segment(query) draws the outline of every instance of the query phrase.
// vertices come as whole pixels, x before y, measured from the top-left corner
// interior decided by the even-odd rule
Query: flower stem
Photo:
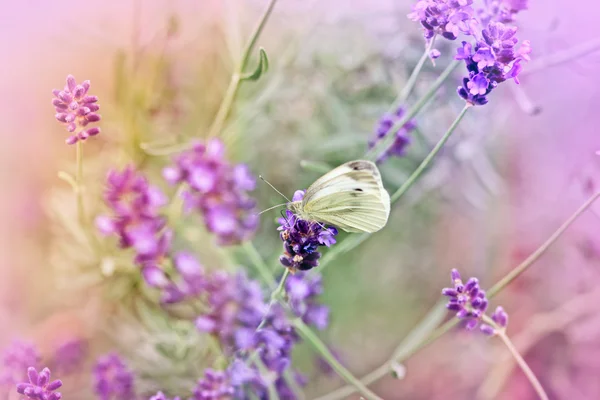
[[[262,258],[260,254],[251,242],[247,240],[242,246],[250,260],[258,271],[261,276],[265,282],[269,285],[269,287],[273,288],[277,285],[277,281],[273,277],[272,273],[269,269],[267,265]]]
[[[396,136],[396,132],[406,124],[410,120],[417,115],[420,111],[429,101],[452,73],[461,63],[457,60],[453,60],[440,75],[424,95],[418,100],[414,106],[410,108],[406,114],[397,122],[393,126],[390,130],[389,134],[384,137],[378,144],[367,153],[366,158],[374,161],[377,157],[380,154],[392,144]]]
[[[272,292],[269,304],[266,312],[261,322],[257,328],[257,331],[263,328],[270,314],[271,310],[273,306],[280,298],[282,294],[285,290],[285,283],[290,273],[290,271],[287,267],[276,289]],[[272,281],[272,276],[271,279]]]
[[[268,5],[253,33],[250,37],[243,54],[231,77],[227,90],[209,130],[208,138],[216,137],[220,132],[231,111],[235,99],[240,85],[242,75],[247,65],[254,47],[264,28],[268,19],[271,14],[277,0],[270,0]]]
[[[443,147],[454,131],[468,110],[473,105],[466,103],[464,107],[448,129],[435,146],[411,175],[404,183],[391,197],[391,201],[394,202],[404,195],[409,188],[414,184],[425,170],[432,162],[435,157]]]
[[[550,246],[556,242],[556,241],[578,218],[582,214],[591,206],[600,195],[600,191],[591,196],[588,200],[577,209],[575,213],[568,218],[549,238],[528,257],[520,264],[499,281],[490,288],[487,293],[488,298],[491,298],[524,272],[547,251]]]
[[[76,144],[76,187],[77,209],[79,222],[83,227],[85,224],[85,214],[83,198],[83,144],[80,139]]]
[[[353,386],[367,399],[381,400],[381,398],[374,393],[363,383],[355,377],[341,364],[318,337],[304,322],[299,319],[295,319],[293,323],[299,335],[315,349],[319,354],[334,370],[342,378],[349,384]]]
[[[541,400],[548,400],[548,397],[539,381],[535,375],[506,334],[505,329],[499,328],[491,318],[486,315],[483,315],[483,321],[495,328],[496,334],[504,343],[528,379]]]
[[[393,111],[407,100],[415,86],[418,77],[425,63],[429,56],[429,54],[433,47],[435,40],[435,35],[429,42],[420,58],[417,63],[406,83],[398,96],[394,101],[390,110]]]

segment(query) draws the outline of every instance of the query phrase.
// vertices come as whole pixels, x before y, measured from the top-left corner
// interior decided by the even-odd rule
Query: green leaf
[[[253,72],[242,75],[241,80],[250,80],[255,81],[259,79],[263,74],[267,72],[269,65],[268,57],[264,49],[261,47],[259,50],[259,62],[257,66]]]

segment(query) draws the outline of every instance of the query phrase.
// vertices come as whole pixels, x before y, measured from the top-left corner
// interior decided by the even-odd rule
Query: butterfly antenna
[[[277,189],[261,175],[259,175],[259,178],[267,184],[274,190],[289,202],[293,202],[282,193]]]
[[[257,215],[260,215],[266,212],[274,209],[280,207],[285,206],[288,204],[286,203],[282,203],[268,208],[258,213]]]

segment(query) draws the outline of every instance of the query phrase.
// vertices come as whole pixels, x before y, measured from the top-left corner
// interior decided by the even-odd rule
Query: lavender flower
[[[46,367],[38,374],[35,368],[29,367],[27,370],[27,374],[29,379],[29,383],[24,382],[17,385],[17,392],[26,396],[31,399],[44,400],[60,400],[62,397],[61,393],[54,391],[62,386],[62,382],[60,380],[50,381],[50,370]]]
[[[96,113],[100,107],[97,103],[98,99],[96,96],[87,95],[91,82],[87,80],[78,85],[72,75],[67,75],[66,84],[63,90],[53,90],[54,98],[52,102],[57,113],[55,117],[58,121],[66,125],[67,131],[74,134],[66,140],[66,144],[73,144],[79,141],[83,141],[90,137],[100,133],[100,128],[96,127],[87,128],[88,124],[97,122],[101,119],[100,115]],[[82,128],[77,133],[78,128]]]
[[[501,306],[498,306],[495,311],[492,315],[491,319],[492,319],[496,326],[494,327],[488,324],[483,324],[479,327],[483,333],[489,336],[493,336],[497,333],[497,329],[503,329],[507,327],[508,321],[508,315]]]
[[[150,397],[150,399],[148,400],[181,400],[181,398],[179,397],[168,398],[164,393],[159,391],[154,396]]]
[[[77,371],[82,365],[88,350],[88,344],[86,340],[79,338],[75,338],[66,341],[59,346],[54,353],[52,366],[54,371],[65,375]]]
[[[205,370],[204,377],[198,381],[197,385],[193,392],[194,395],[193,400],[225,400],[232,399],[235,392],[227,372],[221,371],[217,371],[209,368]]]
[[[487,26],[492,21],[507,23],[514,22],[516,15],[521,11],[528,9],[528,0],[484,0],[484,8],[477,10],[477,18],[483,26]]]
[[[165,287],[169,283],[167,278],[159,267],[159,263],[170,251],[172,236],[172,231],[166,227],[166,219],[159,214],[160,208],[167,203],[167,198],[159,189],[149,184],[146,178],[129,166],[120,172],[112,169],[108,174],[104,196],[105,202],[112,210],[112,216],[101,216],[96,219],[96,224],[101,233],[108,235],[118,235],[120,248],[134,248],[136,255],[134,261],[142,267],[143,275],[148,284],[155,287]]]
[[[226,353],[231,355],[240,350],[252,349],[256,344],[255,330],[260,324],[267,309],[259,282],[249,280],[243,271],[233,276],[221,271],[216,271],[207,279],[206,286],[208,301],[210,308],[209,312],[196,318],[196,327],[201,331],[215,335],[219,340]]]
[[[473,16],[474,12],[472,6],[473,0],[420,0],[413,6],[413,10],[407,17],[413,21],[420,22],[424,30],[424,37],[428,40],[432,39],[436,34],[450,40],[455,40],[460,33],[470,33],[474,21]]]
[[[98,359],[94,370],[95,388],[95,392],[100,400],[130,400],[135,397],[134,390],[133,374],[121,359],[116,353],[111,353]]]
[[[336,243],[335,237],[338,233],[337,229],[333,227],[324,227],[320,222],[303,220],[293,214],[290,210],[286,210],[286,217],[279,219],[280,226],[277,228],[280,232],[280,236],[283,242],[284,253],[280,258],[280,263],[293,271],[301,270],[302,271],[309,270],[318,265],[318,260],[322,254],[315,250],[322,245],[329,247]],[[292,201],[300,201],[304,197],[305,191],[299,190],[295,192]]]
[[[321,331],[327,327],[329,320],[329,307],[317,303],[317,297],[323,292],[322,279],[321,274],[315,274],[297,273],[288,277],[285,283],[286,292],[289,297],[289,302],[293,312],[307,324],[314,326]]]
[[[186,211],[197,210],[203,215],[204,221],[208,230],[216,235],[220,245],[228,245],[237,244],[251,238],[259,226],[255,200],[247,193],[255,189],[256,182],[245,164],[233,165],[226,161],[224,155],[224,144],[218,139],[212,139],[205,144],[197,143],[189,150],[181,154],[175,161],[175,165],[166,168],[163,172],[165,179],[171,183],[186,183],[189,189],[183,194]]]
[[[26,378],[25,372],[29,366],[33,366],[37,367],[41,359],[39,352],[33,344],[22,341],[13,341],[4,351],[1,358],[0,371],[0,386],[9,385],[14,385]]]
[[[488,301],[484,291],[479,286],[477,278],[470,278],[464,285],[458,271],[454,268],[451,273],[452,282],[454,286],[453,288],[444,288],[441,293],[450,298],[446,307],[452,311],[456,311],[456,316],[460,319],[464,319],[467,321],[465,327],[469,330],[474,329],[479,323],[488,306]]]
[[[397,130],[395,134],[395,139],[392,145],[379,156],[377,160],[378,163],[385,161],[388,157],[393,156],[401,157],[404,156],[406,148],[410,142],[409,133],[413,131],[416,127],[416,122],[413,118]],[[394,114],[390,115],[386,114],[379,120],[374,137],[368,144],[368,148],[371,149],[377,145],[377,143],[389,134],[394,124],[401,120],[406,112],[405,107],[399,107]]]
[[[514,49],[518,41],[515,35],[518,28],[506,26],[500,22],[491,22],[481,32],[481,38],[474,47],[469,42],[462,42],[462,46],[457,51],[455,59],[465,61],[469,75],[463,79],[463,85],[457,89],[459,95],[470,104],[477,105],[483,105],[488,102],[487,95],[501,83],[509,79],[514,79],[518,83],[518,75],[522,68],[521,62],[529,60],[529,55],[531,48],[529,41],[523,41],[519,49]]]

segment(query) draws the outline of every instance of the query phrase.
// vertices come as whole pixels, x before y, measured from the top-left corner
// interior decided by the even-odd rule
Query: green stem
[[[242,75],[247,65],[255,45],[263,30],[274,7],[277,0],[270,0],[270,1],[257,26],[250,37],[240,61],[231,77],[227,90],[218,110],[214,120],[209,130],[208,138],[216,137],[223,128],[224,124],[232,109],[240,84]]]
[[[285,283],[291,271],[287,268],[285,268],[285,271],[276,289],[272,292],[271,297],[266,313],[261,322],[257,328],[257,331],[263,328],[267,321],[268,317],[270,314],[271,310],[274,305],[280,298],[282,294],[285,290]],[[273,280],[272,275],[270,280]]]
[[[418,180],[421,175],[432,162],[435,157],[443,147],[454,131],[468,110],[472,105],[468,103],[466,104],[459,114],[445,133],[435,146],[411,175],[404,183],[391,197],[391,201],[394,202],[404,195],[409,188]]]
[[[548,397],[540,382],[535,375],[507,335],[504,328],[498,327],[492,319],[486,315],[482,316],[483,321],[495,328],[496,334],[504,343],[515,360],[518,364],[536,392],[541,400],[548,400]]]
[[[577,218],[589,208],[600,195],[599,191],[590,197],[584,204],[577,209],[575,213],[564,222],[547,240],[519,265],[508,273],[508,274],[489,289],[487,293],[488,298],[491,298],[524,272],[547,251],[550,246],[555,243],[558,238],[574,223]]]
[[[250,241],[246,241],[242,246],[246,253],[248,257],[259,273],[263,279],[268,285],[269,287],[273,288],[277,285],[277,281],[273,277],[272,273],[258,251]]]
[[[367,399],[381,400],[381,398],[374,393],[363,383],[355,377],[341,364],[329,350],[325,344],[320,340],[314,332],[299,319],[295,319],[294,322],[294,326],[299,335],[316,350],[319,354],[334,370],[342,378],[349,384],[353,386]]]
[[[433,47],[436,38],[435,34],[426,47],[423,54],[418,61],[410,76],[402,90],[399,95],[393,103],[391,111],[393,111],[407,100],[415,86],[419,75],[426,61],[429,57],[429,54]]]
[[[405,115],[397,122],[392,127],[389,134],[384,137],[376,146],[367,153],[366,158],[372,160],[376,160],[377,156],[390,147],[395,139],[397,131],[401,128],[409,121],[416,116],[435,94],[445,81],[460,64],[459,60],[453,60],[448,66],[440,75],[429,89]]]
[[[85,224],[85,214],[83,196],[83,145],[82,141],[77,141],[76,146],[76,187],[77,209],[79,221],[82,226],[86,225]]]

